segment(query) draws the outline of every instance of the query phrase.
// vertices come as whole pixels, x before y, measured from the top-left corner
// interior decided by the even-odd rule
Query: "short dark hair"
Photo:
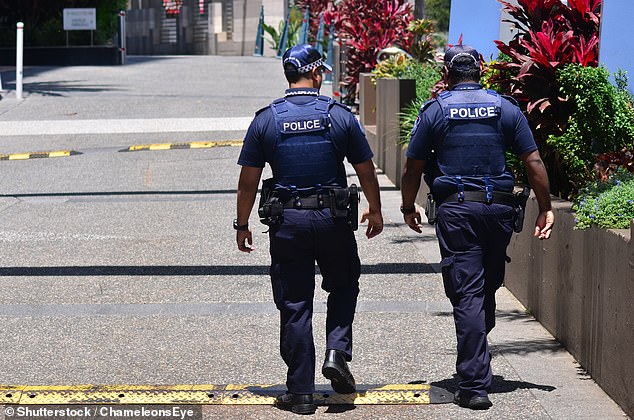
[[[284,73],[286,78],[289,83],[297,83],[300,79],[304,78],[309,79],[311,78],[312,70],[304,73],[298,73],[297,68],[294,64],[290,63],[284,64]]]
[[[475,65],[472,58],[466,56],[464,57],[457,57],[454,61],[452,67],[448,71],[448,80],[449,84],[454,85],[461,83],[472,82],[479,82],[481,77],[481,71],[479,66]]]
[[[289,83],[295,83],[300,80],[300,79],[302,75],[297,72],[297,68],[294,64],[290,63],[286,63],[288,64],[284,64],[284,73],[286,78]]]

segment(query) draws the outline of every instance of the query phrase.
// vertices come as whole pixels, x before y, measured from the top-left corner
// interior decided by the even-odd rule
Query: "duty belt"
[[[299,199],[292,198],[285,202],[283,206],[284,209],[316,209],[329,208],[331,204],[334,199],[328,194],[321,195],[312,195],[304,197],[299,197]]]
[[[459,193],[455,193],[438,200],[438,205],[449,202],[460,202],[465,201],[476,202],[500,204],[511,206],[514,206],[518,203],[513,193],[499,192],[492,192],[492,198],[489,200],[485,191],[464,191],[461,198]]]

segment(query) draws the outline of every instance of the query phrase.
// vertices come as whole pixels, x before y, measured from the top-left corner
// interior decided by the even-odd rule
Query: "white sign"
[[[63,30],[96,30],[96,8],[65,8],[63,11]]]

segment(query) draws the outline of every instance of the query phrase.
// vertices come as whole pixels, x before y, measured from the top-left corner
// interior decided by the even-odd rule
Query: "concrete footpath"
[[[217,142],[241,139],[255,111],[283,93],[285,86],[279,62],[271,58],[241,57],[130,57],[126,67],[41,67],[25,69],[25,100],[16,101],[12,68],[0,68],[4,90],[0,104],[0,154],[71,150],[81,153],[63,158],[0,162],[0,321],[3,325],[0,340],[0,385],[111,385],[284,384],[284,366],[278,352],[278,315],[272,301],[267,272],[269,262],[267,237],[254,212],[251,217],[256,251],[249,255],[237,252],[230,220],[234,218],[239,146],[120,153],[127,146],[152,143]],[[385,230],[379,237],[367,241],[360,226],[357,236],[362,264],[361,292],[355,324],[354,359],[350,366],[359,385],[428,384],[454,392],[458,382],[455,376],[455,334],[450,305],[443,292],[438,246],[433,228],[427,226],[420,236],[406,227],[399,212],[400,192],[380,173]],[[624,419],[628,418],[562,347],[504,287],[498,293],[497,325],[489,337],[494,378],[490,397],[494,405],[489,411],[476,412],[448,404],[359,405],[319,406],[315,418],[370,419]],[[203,418],[275,419],[296,417],[267,405],[203,405]],[[316,278],[314,329],[319,364],[324,350],[325,295]],[[318,372],[317,385],[327,387],[328,383]]]

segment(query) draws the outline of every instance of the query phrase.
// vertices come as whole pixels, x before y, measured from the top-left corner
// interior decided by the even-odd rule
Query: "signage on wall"
[[[96,30],[96,8],[65,8],[63,11],[63,28],[65,31],[74,30]]]

